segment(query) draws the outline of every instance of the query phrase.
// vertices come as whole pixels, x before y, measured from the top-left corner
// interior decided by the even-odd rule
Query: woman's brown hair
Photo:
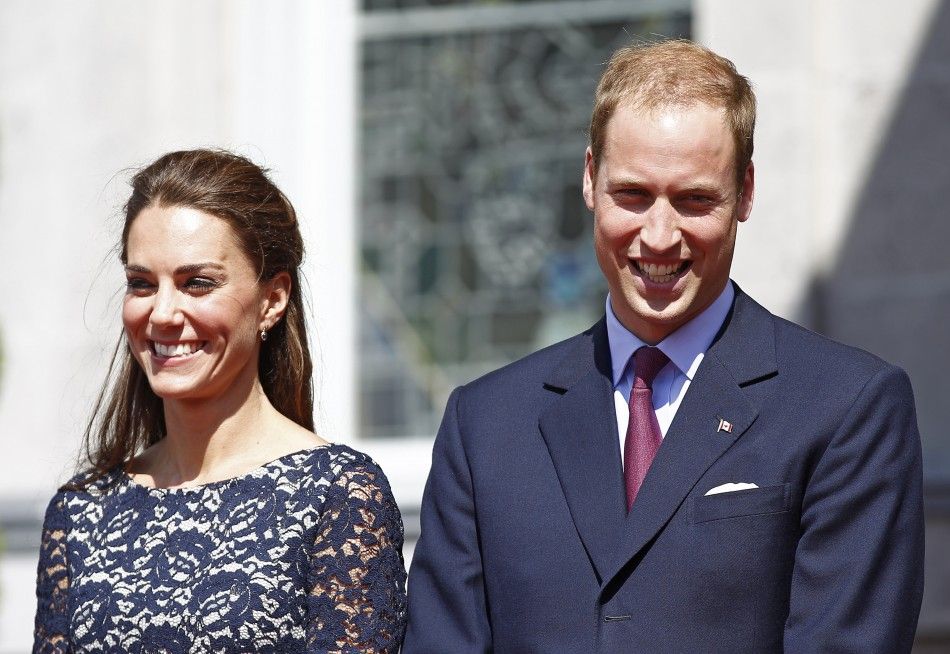
[[[278,411],[303,427],[313,431],[312,363],[308,344],[299,275],[304,249],[295,211],[289,201],[267,176],[267,172],[244,157],[226,151],[201,149],[168,153],[135,174],[131,180],[132,193],[125,205],[120,260],[127,264],[127,241],[131,225],[142,210],[148,207],[185,207],[199,210],[227,221],[258,272],[258,280],[268,280],[281,271],[289,273],[292,284],[285,315],[270,330],[260,349],[259,376],[264,392]],[[142,369],[133,357],[123,332],[117,343],[108,372],[85,432],[81,481],[69,485],[79,488],[100,477],[164,437],[166,432],[162,400],[152,391]]]

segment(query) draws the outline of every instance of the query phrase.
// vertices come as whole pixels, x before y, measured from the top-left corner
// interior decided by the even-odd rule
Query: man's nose
[[[154,296],[154,302],[150,316],[150,320],[154,324],[168,326],[173,326],[183,324],[183,316],[181,312],[181,296],[177,289],[167,286],[160,285]]]
[[[658,254],[663,253],[678,247],[681,237],[679,215],[673,206],[664,198],[658,198],[645,214],[643,224],[640,231],[641,244],[645,246],[651,251]]]

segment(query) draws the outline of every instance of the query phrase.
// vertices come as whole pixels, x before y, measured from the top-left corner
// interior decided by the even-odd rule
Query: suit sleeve
[[[795,556],[789,611],[784,637],[784,653],[829,652],[873,654],[898,654],[911,652],[923,590],[924,523],[923,519],[921,450],[911,387],[905,372],[889,366],[870,379],[861,391],[815,466],[802,498],[801,534]]]
[[[421,535],[414,552],[409,577],[409,622],[402,654],[454,653],[463,654],[491,652],[491,633],[488,619],[471,472],[462,441],[459,420],[461,389],[456,389],[449,398],[441,426],[434,444],[432,466],[425,488],[421,510]]]

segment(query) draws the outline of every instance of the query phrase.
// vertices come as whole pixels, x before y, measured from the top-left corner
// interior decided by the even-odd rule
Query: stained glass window
[[[434,435],[447,396],[453,387],[589,326],[602,314],[605,288],[593,254],[591,220],[581,195],[583,160],[594,87],[604,63],[614,49],[633,40],[690,35],[689,3],[681,1],[638,3],[625,1],[461,2],[410,0],[363,0],[360,24],[359,262],[359,414],[363,438]]]

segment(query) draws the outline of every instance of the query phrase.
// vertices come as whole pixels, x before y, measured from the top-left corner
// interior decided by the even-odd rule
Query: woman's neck
[[[211,471],[223,461],[232,460],[240,453],[246,453],[262,440],[262,433],[273,409],[258,381],[245,393],[206,400],[165,400],[164,407],[166,429],[165,454],[187,480]]]
[[[257,467],[291,452],[326,443],[314,434],[279,413],[267,397],[256,374],[234,384],[224,394],[209,398],[179,400],[166,398],[163,403],[166,429],[166,436],[131,462],[127,469],[136,481],[151,486],[169,488],[200,485],[243,475]]]

